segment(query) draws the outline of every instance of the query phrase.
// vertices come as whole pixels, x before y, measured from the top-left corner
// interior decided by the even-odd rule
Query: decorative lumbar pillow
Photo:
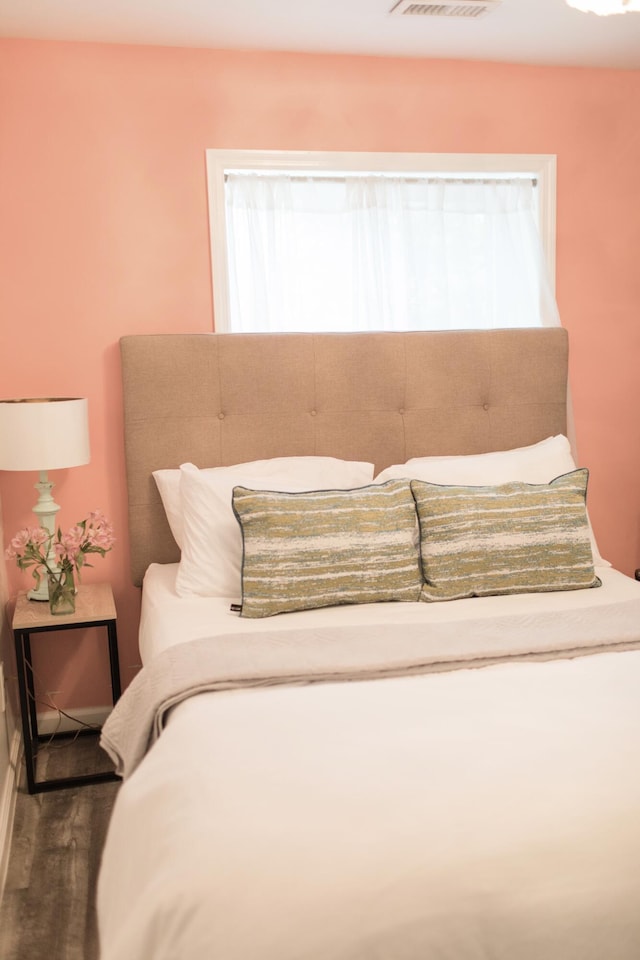
[[[289,457],[243,463],[226,467],[199,469],[194,464],[182,464],[179,472],[180,528],[173,533],[181,549],[181,556],[176,578],[176,591],[180,597],[197,596],[239,598],[241,590],[242,539],[232,508],[232,493],[234,486],[241,484],[258,489],[276,489],[297,492],[325,487],[347,489],[363,485],[371,481],[374,467],[371,463],[341,460],[329,457]],[[170,521],[171,516],[165,499],[165,506]]]
[[[257,618],[298,610],[336,605],[385,601],[415,601],[420,599],[421,583],[417,516],[409,482],[393,480],[381,485],[372,485],[346,491],[326,490],[295,494],[236,487],[233,492],[233,507],[242,531],[243,547],[242,590],[242,617]]]
[[[416,502],[420,526],[421,559],[424,583],[420,599],[428,601],[450,600],[468,597],[504,594],[573,590],[600,586],[602,581],[595,575],[585,503],[589,470],[578,469],[544,484],[511,483],[487,487],[445,486],[413,480],[411,486]]]
[[[409,478],[436,484],[485,486],[519,481],[531,484],[546,483],[577,468],[567,436],[557,435],[534,444],[509,450],[470,455],[413,458],[402,464],[396,464],[386,468],[376,478],[376,483],[395,478]],[[595,564],[610,566],[599,554],[593,531],[590,525],[591,546]]]

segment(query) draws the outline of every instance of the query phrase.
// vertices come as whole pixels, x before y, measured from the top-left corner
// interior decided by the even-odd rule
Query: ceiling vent
[[[475,19],[488,13],[500,6],[502,0],[441,0],[441,2],[432,2],[432,0],[400,0],[391,8],[390,13],[394,15],[440,17]]]

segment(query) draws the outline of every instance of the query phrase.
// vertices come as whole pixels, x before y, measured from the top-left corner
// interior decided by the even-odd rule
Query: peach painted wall
[[[119,540],[114,552],[85,575],[87,580],[109,577],[117,597],[123,681],[129,682],[139,661],[136,642],[139,593],[128,584],[126,513],[118,341],[122,334],[209,331],[212,327],[205,164],[207,147],[336,150],[552,153],[558,157],[557,296],[563,321],[570,332],[572,382],[580,460],[591,468],[590,510],[602,552],[628,574],[640,565],[640,375],[640,273],[636,267],[640,242],[640,71],[529,67],[488,63],[217,51],[0,40],[0,249],[0,395],[76,395],[90,398],[92,463],[53,476],[65,525],[98,505],[114,520]],[[75,702],[103,697],[86,683],[97,670],[93,650],[84,644],[64,670],[40,654],[51,690],[70,685]],[[29,522],[35,495],[26,476],[0,473],[6,535]],[[24,577],[12,568],[7,573],[12,594],[25,585]]]

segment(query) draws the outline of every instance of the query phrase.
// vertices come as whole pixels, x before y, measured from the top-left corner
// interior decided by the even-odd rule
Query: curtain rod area
[[[317,183],[341,183],[349,179],[363,179],[367,178],[401,180],[406,183],[421,183],[462,182],[472,184],[484,184],[517,181],[529,182],[535,187],[538,182],[536,177],[514,173],[510,175],[500,174],[493,176],[484,175],[480,176],[455,173],[429,173],[419,177],[413,172],[405,176],[400,172],[386,172],[348,171],[317,175],[305,171],[285,170],[229,170],[224,172],[225,183],[232,176],[265,178],[274,177],[301,180]]]

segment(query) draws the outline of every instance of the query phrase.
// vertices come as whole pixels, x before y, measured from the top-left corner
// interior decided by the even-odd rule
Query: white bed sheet
[[[596,567],[603,586],[587,590],[475,598],[439,603],[410,602],[349,605],[289,613],[256,620],[245,620],[229,608],[234,598],[180,598],[174,590],[178,564],[151,564],[145,575],[142,602],[139,645],[143,664],[170,646],[202,637],[225,634],[311,628],[427,624],[433,630],[435,644],[440,636],[444,647],[456,645],[463,653],[469,653],[465,638],[475,638],[479,647],[494,643],[496,655],[520,648],[525,652],[536,644],[542,622],[546,637],[553,633],[559,646],[567,649],[597,643],[606,636],[608,643],[625,643],[637,640],[640,624],[640,583],[607,566]]]
[[[176,708],[164,733],[120,791],[109,830],[99,882],[98,913],[103,960],[445,960],[637,960],[640,955],[640,650],[530,663],[506,662],[486,668],[381,680],[199,694]],[[461,608],[473,603],[478,623],[507,607],[531,630],[539,613],[585,627],[612,621],[626,637],[634,617],[639,636],[638,585],[614,571],[598,569],[604,587],[579,593],[496,598],[429,605],[429,617],[450,619],[464,630],[471,615]],[[172,569],[156,568],[146,577],[144,602],[145,660],[173,642],[248,627],[228,612],[228,601],[172,601]],[[323,621],[380,622],[381,616],[405,623],[426,604],[391,604],[319,611]],[[302,619],[305,612],[249,625],[259,630]]]

